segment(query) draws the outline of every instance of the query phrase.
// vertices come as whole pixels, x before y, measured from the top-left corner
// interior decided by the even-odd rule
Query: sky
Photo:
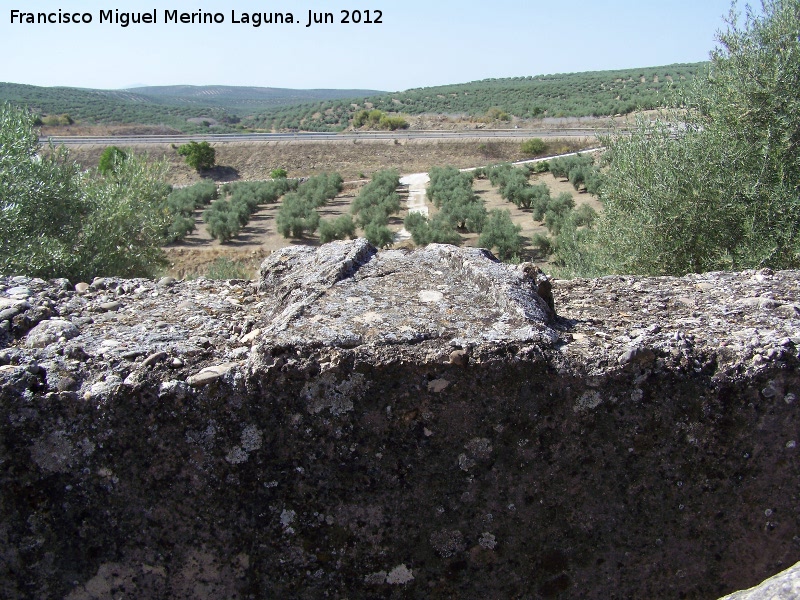
[[[113,89],[144,85],[226,85],[301,88],[369,89],[391,91],[493,78],[654,66],[707,60],[730,7],[730,0],[493,0],[489,2],[445,0],[202,0],[141,0],[134,2],[83,0],[4,0],[0,15],[0,81],[37,85]],[[13,10],[28,13],[89,13],[92,23],[30,24],[11,18]],[[157,24],[100,23],[101,11],[156,14]],[[221,13],[223,24],[164,23],[166,13]],[[254,26],[243,22],[245,13],[292,13],[297,23]],[[363,22],[368,8],[373,20],[380,10],[382,23],[342,24],[343,11],[360,9]],[[307,26],[309,13],[333,13],[334,23]]]

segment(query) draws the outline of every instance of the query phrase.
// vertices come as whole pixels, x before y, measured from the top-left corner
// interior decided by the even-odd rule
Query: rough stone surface
[[[767,580],[755,587],[726,596],[721,600],[797,600],[800,596],[800,562],[790,568]]]
[[[531,265],[503,266],[484,251],[438,246],[415,252],[381,252],[360,240],[277,251],[263,264],[259,283],[199,280],[182,282],[98,278],[80,292],[63,280],[49,282],[25,277],[0,278],[0,308],[17,311],[0,330],[0,597],[6,598],[604,598],[713,598],[752,586],[800,560],[799,492],[800,273],[763,271],[649,279],[626,277],[551,282]],[[26,338],[40,323],[71,323],[79,334],[30,348]]]

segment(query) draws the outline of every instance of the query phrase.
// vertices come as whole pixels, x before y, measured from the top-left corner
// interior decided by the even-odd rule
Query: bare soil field
[[[279,167],[287,170],[289,177],[303,177],[329,172],[339,172],[346,181],[359,179],[361,175],[369,176],[376,171],[393,168],[404,174],[430,171],[431,167],[448,165],[465,168],[528,158],[520,152],[521,141],[488,139],[484,140],[375,140],[298,142],[288,141],[250,143],[214,143],[217,167],[203,175],[221,182],[240,180],[263,180],[268,178],[271,170]],[[155,159],[165,159],[169,165],[168,180],[174,185],[188,185],[200,180],[201,176],[188,167],[170,144],[136,146],[133,151],[146,154]],[[595,138],[564,138],[548,140],[550,154],[558,154],[596,146]],[[85,167],[95,167],[105,146],[87,145],[70,147],[70,154]]]

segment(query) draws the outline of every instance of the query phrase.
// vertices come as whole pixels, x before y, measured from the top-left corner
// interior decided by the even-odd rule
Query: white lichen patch
[[[247,452],[251,452],[260,449],[262,446],[262,432],[254,425],[248,425],[243,431],[241,435],[241,447]]]
[[[428,390],[435,393],[440,393],[450,385],[449,381],[445,379],[434,379],[428,383]]]
[[[602,403],[603,399],[599,392],[595,391],[586,391],[577,401],[573,407],[575,412],[580,412],[593,409],[600,405]]]
[[[438,291],[432,290],[421,290],[418,295],[420,302],[427,303],[433,303],[442,301],[444,297],[443,293]]]
[[[229,451],[226,455],[226,461],[232,464],[239,464],[243,463],[247,461],[249,456],[247,452],[242,448],[240,446],[236,446]]]
[[[479,540],[479,544],[482,548],[486,549],[491,550],[495,548],[497,544],[496,537],[492,534],[488,532],[481,533]]]
[[[308,401],[307,409],[310,414],[317,414],[327,408],[335,417],[350,411],[354,409],[354,400],[362,398],[367,388],[367,384],[363,375],[355,372],[345,379],[338,381],[335,373],[329,372],[321,375],[314,380],[306,384],[303,390],[303,395]]]
[[[75,450],[71,442],[64,431],[51,432],[46,438],[37,439],[33,444],[30,451],[31,457],[41,469],[51,472],[59,472],[63,473],[68,471],[73,461]]]
[[[473,438],[464,446],[473,456],[479,459],[486,459],[490,457],[492,450],[491,441],[487,438]]]
[[[377,571],[379,572],[372,573],[365,576],[364,579],[365,584],[370,585],[382,585],[386,583],[387,573],[386,571]]]
[[[405,564],[400,564],[390,571],[386,578],[386,583],[393,585],[404,585],[412,581],[414,578],[412,571],[407,568]]]
[[[353,322],[354,321],[366,324],[381,323],[384,321],[384,317],[380,314],[376,312],[372,311],[368,311],[364,313],[353,318]]]
[[[294,534],[294,530],[291,524],[295,521],[296,517],[296,511],[289,509],[284,509],[281,513],[279,520],[281,525],[283,529],[286,534],[290,535]]]

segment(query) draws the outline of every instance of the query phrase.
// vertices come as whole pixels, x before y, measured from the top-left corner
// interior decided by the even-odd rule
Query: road
[[[408,213],[422,213],[427,219],[429,212],[426,203],[426,198],[427,186],[431,177],[426,173],[418,173],[403,176],[400,180],[400,184],[407,185],[409,189],[408,194],[407,206]],[[411,233],[403,227],[395,234],[395,243],[406,240],[411,238]]]
[[[127,146],[143,144],[180,144],[192,141],[205,141],[217,143],[243,143],[282,141],[341,141],[446,139],[450,140],[463,139],[476,140],[493,139],[519,139],[563,137],[589,137],[610,132],[603,129],[577,128],[566,128],[562,129],[532,130],[519,129],[499,130],[438,131],[351,132],[343,133],[275,133],[231,134],[167,135],[121,136],[53,136],[40,138],[40,143],[45,144],[51,142],[56,145],[123,145]]]

